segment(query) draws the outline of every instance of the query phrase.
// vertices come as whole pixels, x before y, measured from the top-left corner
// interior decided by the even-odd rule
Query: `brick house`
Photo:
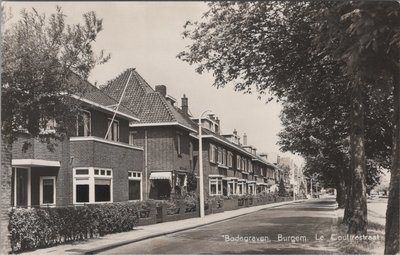
[[[246,145],[248,141],[245,134],[243,144],[240,143],[240,138],[237,134],[236,130],[231,134],[220,135],[220,119],[210,114],[200,120],[202,124],[203,152],[203,165],[205,193],[205,197],[220,195],[226,196],[250,194],[254,195],[262,191],[268,191],[272,183],[268,181],[268,174],[274,175],[277,170],[273,165],[269,163],[257,154],[255,148]],[[198,122],[199,118],[193,118],[194,121]]]
[[[81,83],[87,88],[87,92],[81,97],[74,96],[80,105],[80,110],[75,123],[69,132],[67,138],[59,142],[53,151],[49,151],[46,145],[24,133],[21,134],[13,145],[12,158],[13,171],[12,176],[12,206],[64,206],[72,204],[98,203],[124,201],[141,199],[139,191],[141,183],[132,176],[141,176],[143,169],[143,148],[136,146],[129,145],[129,122],[138,120],[135,114],[123,106],[119,108],[111,125],[117,102],[89,83]],[[54,123],[49,123],[46,132],[54,132]],[[22,150],[23,144],[28,141],[31,145],[26,151]],[[110,130],[106,136],[109,126]]]
[[[197,126],[189,119],[188,100],[185,96],[182,99],[182,108],[176,107],[176,99],[168,95],[166,86],[162,85],[157,85],[154,90],[133,68],[126,70],[117,77],[106,84],[101,90],[117,100],[122,96],[126,83],[127,85],[122,101],[123,105],[136,113],[140,120],[130,122],[129,140],[129,144],[142,147],[144,148],[144,154],[143,197],[154,199],[168,199],[172,194],[179,193],[187,188],[187,175],[194,172],[194,168],[197,158],[194,154],[195,146],[197,146],[197,139],[190,134],[196,132]]]

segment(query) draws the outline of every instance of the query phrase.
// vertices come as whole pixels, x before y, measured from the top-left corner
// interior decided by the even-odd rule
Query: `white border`
[[[103,143],[105,143],[122,147],[129,148],[129,149],[142,150],[143,152],[143,147],[135,146],[127,144],[120,142],[111,141],[106,139],[104,139],[97,137],[91,136],[87,136],[89,137],[70,137],[70,141],[95,141]]]
[[[39,199],[41,207],[42,206],[55,206],[56,204],[56,189],[57,191],[56,184],[56,176],[40,176],[40,194],[39,192],[40,199]],[[53,203],[48,203],[44,204],[43,201],[43,180],[47,180],[49,179],[53,180]]]

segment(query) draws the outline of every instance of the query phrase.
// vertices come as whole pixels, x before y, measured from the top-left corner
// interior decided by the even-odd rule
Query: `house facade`
[[[247,144],[247,136],[243,135],[243,143],[235,130],[230,134],[221,134],[220,121],[215,115],[208,115],[200,120],[202,132],[203,151],[199,152],[198,119],[191,116],[187,97],[183,95],[178,108],[176,99],[167,94],[167,86],[158,84],[154,89],[131,67],[99,89],[88,83],[84,83],[88,89],[84,96],[75,98],[80,105],[80,110],[67,138],[59,142],[53,151],[49,151],[45,144],[22,133],[13,146],[13,159],[12,202],[13,206],[60,206],[154,199],[167,199],[188,190],[188,175],[195,175],[198,179],[199,171],[198,153],[202,153],[205,196],[255,195],[259,193],[276,191],[281,175],[280,169],[267,161],[267,155],[257,154],[257,149]],[[22,150],[26,142],[32,144],[26,150]],[[55,123],[49,123],[49,131]]]
[[[90,84],[86,83],[82,86],[87,86],[88,90],[82,97],[75,97],[80,106],[79,113],[76,117],[76,124],[72,126],[68,136],[63,141],[57,142],[54,150],[50,151],[45,144],[22,132],[17,141],[13,143],[12,176],[12,205],[24,207],[28,206],[61,206],[123,201],[140,199],[137,187],[140,183],[132,182],[130,176],[134,173],[141,176],[143,169],[143,147],[129,145],[129,122],[139,120],[131,111],[123,107],[115,111],[117,102]],[[54,132],[54,123],[49,123],[48,128],[45,132]],[[23,149],[25,143],[31,144],[27,149]]]
[[[242,144],[236,130],[231,134],[220,135],[220,119],[210,114],[200,120],[202,126],[203,158],[204,191],[206,197],[218,196],[247,195],[255,195],[262,192],[270,192],[270,187],[275,184],[274,176],[277,176],[278,168],[267,162],[256,153],[256,149],[251,146],[247,146],[247,138],[244,134],[244,144]],[[198,123],[199,119],[193,118]]]
[[[144,169],[142,194],[145,199],[168,199],[174,194],[181,194],[183,190],[187,190],[187,175],[194,172],[194,166],[197,158],[194,154],[195,146],[197,146],[196,138],[192,137],[191,134],[196,132],[196,125],[190,120],[188,112],[188,98],[182,97],[182,108],[176,107],[176,100],[167,94],[167,87],[164,85],[157,85],[154,90],[134,69],[127,69],[101,89],[115,99],[118,100],[122,97],[122,104],[133,111],[137,110],[140,121],[133,121],[130,123],[129,136],[129,144],[144,148]],[[125,93],[122,92],[126,86]]]

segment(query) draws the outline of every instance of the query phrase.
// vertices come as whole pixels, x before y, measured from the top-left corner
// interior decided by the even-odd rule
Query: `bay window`
[[[87,203],[108,202],[112,202],[112,169],[104,169],[98,168],[88,167],[86,168],[74,168],[73,171],[74,178],[73,179],[73,199],[74,203]]]
[[[217,195],[222,195],[222,177],[210,177],[209,180],[209,194],[210,196]]]

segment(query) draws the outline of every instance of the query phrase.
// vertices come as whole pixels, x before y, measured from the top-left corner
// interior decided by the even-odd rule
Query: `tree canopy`
[[[59,6],[54,13],[48,16],[39,13],[34,9],[30,11],[23,10],[19,20],[11,24],[6,24],[6,28],[3,34],[2,51],[2,132],[11,143],[15,138],[17,133],[21,131],[27,132],[35,137],[40,137],[49,142],[49,138],[60,138],[67,130],[70,121],[74,119],[77,103],[71,99],[71,95],[80,95],[85,92],[84,87],[80,85],[81,80],[86,80],[90,72],[96,64],[104,63],[109,59],[109,55],[105,55],[103,50],[97,55],[92,48],[98,34],[102,29],[102,20],[97,18],[95,12],[90,12],[83,15],[83,24],[69,25],[65,23],[65,15]],[[56,132],[44,132],[49,121],[55,121]]]

